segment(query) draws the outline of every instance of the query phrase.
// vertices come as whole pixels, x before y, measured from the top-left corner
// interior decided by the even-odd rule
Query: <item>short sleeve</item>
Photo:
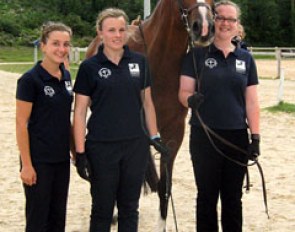
[[[191,76],[190,77],[194,78],[195,74],[193,67],[194,67],[192,54],[193,54],[191,49],[182,60],[181,75]]]
[[[74,86],[74,92],[80,94],[88,96],[91,96],[94,88],[95,86],[95,81],[94,81],[92,76],[90,74],[91,70],[90,66],[89,69],[87,65],[86,63],[82,63],[79,68],[76,78]],[[86,69],[88,68],[88,70]]]
[[[29,102],[34,102],[36,98],[36,89],[34,84],[34,80],[32,75],[28,73],[25,73],[22,77],[18,79],[17,84],[16,95],[16,99]]]
[[[257,85],[259,83],[258,78],[257,69],[256,64],[252,56],[249,53],[250,57],[249,72],[248,84],[246,85],[250,86],[253,85]]]

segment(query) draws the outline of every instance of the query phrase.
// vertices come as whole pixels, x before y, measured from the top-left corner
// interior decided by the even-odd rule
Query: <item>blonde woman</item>
[[[155,109],[152,101],[149,75],[145,57],[132,51],[126,46],[128,17],[123,10],[111,8],[101,11],[97,19],[97,32],[102,41],[96,55],[84,61],[80,66],[74,88],[75,93],[74,130],[77,155],[77,171],[82,178],[89,180],[91,185],[92,205],[90,227],[90,232],[110,232],[114,206],[117,203],[118,213],[118,232],[138,232],[138,210],[140,193],[148,160],[150,138],[157,149],[163,148],[157,132]],[[91,113],[87,126],[87,136],[86,132],[86,114],[89,106]],[[141,114],[144,109],[144,115]]]

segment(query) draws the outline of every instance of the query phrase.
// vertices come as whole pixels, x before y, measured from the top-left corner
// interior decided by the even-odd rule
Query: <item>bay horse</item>
[[[160,178],[156,177],[158,195],[160,200],[160,219],[158,225],[158,231],[164,232],[166,227],[167,210],[169,198],[171,193],[173,164],[184,137],[185,125],[185,120],[187,113],[187,109],[179,102],[178,98],[179,78],[181,66],[181,62],[188,49],[190,41],[193,45],[203,46],[207,45],[213,40],[213,16],[211,8],[214,2],[213,0],[159,0],[151,15],[138,26],[129,26],[128,30],[131,34],[127,43],[130,49],[145,54],[149,63],[152,82],[152,95],[156,110],[158,127],[162,140],[170,149],[169,159],[168,164],[161,155],[160,166]],[[86,58],[95,54],[100,43],[98,35],[90,44],[86,53]]]

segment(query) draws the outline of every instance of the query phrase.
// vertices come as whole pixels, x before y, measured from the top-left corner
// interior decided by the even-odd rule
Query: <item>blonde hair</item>
[[[112,17],[113,18],[123,17],[126,22],[126,26],[128,25],[129,21],[129,19],[127,15],[123,10],[116,8],[108,8],[100,12],[97,18],[96,22],[96,26],[97,30],[102,30],[102,24],[105,19],[108,18]]]
[[[244,39],[246,35],[245,30],[244,32],[244,28],[242,24],[238,24],[238,35],[242,38],[240,39]]]
[[[71,38],[72,35],[72,31],[71,28],[64,24],[60,22],[58,22],[48,21],[42,25],[41,31],[41,35],[40,42],[46,44],[49,37],[49,34],[54,31],[57,31],[68,32]]]
[[[241,10],[239,6],[235,3],[231,1],[227,0],[222,0],[220,1],[216,3],[215,2],[214,8],[216,13],[217,8],[220,6],[233,6],[235,9],[236,7],[237,17],[239,19],[241,15]]]

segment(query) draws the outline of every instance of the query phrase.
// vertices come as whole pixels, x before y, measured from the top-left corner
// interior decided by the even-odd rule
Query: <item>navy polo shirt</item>
[[[194,48],[193,51],[195,56],[197,72],[200,79],[200,91],[204,96],[204,100],[199,109],[199,113],[205,124],[206,124],[213,129],[231,129],[243,129],[247,128],[246,118],[245,97],[245,91],[248,85],[258,85],[258,79],[256,65],[254,60],[251,54],[243,49],[237,48],[225,58],[221,50],[215,47],[213,43],[209,47],[201,48]],[[192,52],[189,52],[184,59],[183,62],[181,74],[189,76],[196,79],[194,69]],[[200,126],[199,121],[193,113],[190,122],[191,125]]]
[[[117,141],[135,138],[143,135],[143,131],[141,117],[142,102],[141,97],[141,90],[150,86],[150,82],[146,60],[143,55],[130,51],[128,47],[124,45],[124,51],[123,56],[118,65],[111,62],[104,54],[103,45],[99,47],[97,54],[81,63],[74,86],[75,93],[91,97],[91,104],[90,108],[92,112],[87,124],[88,133],[85,139],[93,141]]]
[[[62,78],[60,81],[56,78],[52,77],[40,64],[40,60],[32,69],[27,72],[18,80],[17,85],[16,98],[23,101],[32,102],[33,104],[31,113],[28,124],[28,128],[30,143],[30,150],[33,163],[53,163],[66,161],[70,159],[69,151],[70,129],[71,123],[70,121],[71,105],[73,99],[72,92],[72,87],[70,74],[61,64]]]

